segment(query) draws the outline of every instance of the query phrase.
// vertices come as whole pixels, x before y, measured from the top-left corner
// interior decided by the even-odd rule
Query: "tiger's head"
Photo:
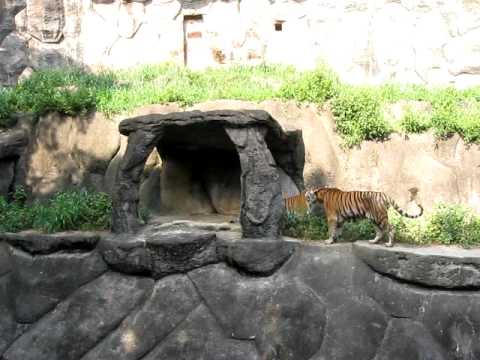
[[[316,203],[317,199],[315,194],[315,190],[307,190],[304,195],[309,208],[310,208]]]

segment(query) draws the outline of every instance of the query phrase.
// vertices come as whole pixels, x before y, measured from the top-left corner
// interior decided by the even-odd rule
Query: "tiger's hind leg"
[[[385,245],[385,246],[390,247],[394,246],[393,245],[394,239],[394,230],[392,226],[390,225],[388,225],[388,240]]]
[[[369,240],[369,243],[375,244],[379,242],[384,236],[384,232],[380,227],[379,225],[375,224],[374,225],[376,233],[376,234],[374,239]]]

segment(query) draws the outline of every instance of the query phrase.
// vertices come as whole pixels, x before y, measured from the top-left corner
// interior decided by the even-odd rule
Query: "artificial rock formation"
[[[147,229],[136,235],[111,235],[102,238],[88,233],[37,235],[33,233],[0,236],[0,358],[7,360],[71,360],[208,359],[269,360],[371,360],[414,359],[451,360],[475,359],[479,357],[478,334],[480,330],[479,286],[468,283],[457,290],[424,276],[421,267],[410,269],[409,277],[402,278],[377,272],[376,268],[389,266],[392,262],[388,256],[380,257],[376,247],[361,243],[330,246],[307,244],[290,240],[280,242],[274,239],[262,241],[241,239],[238,233],[199,230],[189,227],[170,228],[160,225]],[[393,248],[398,257],[420,265],[429,248],[414,251],[404,248]],[[435,259],[434,249],[427,264],[440,266],[447,261],[459,263],[458,254],[446,254]],[[451,271],[443,276],[459,284],[456,274]],[[478,261],[478,254],[471,253],[465,262]],[[366,255],[377,258],[375,267]],[[363,251],[361,258],[357,256],[359,247]]]
[[[23,180],[22,175],[24,175],[24,169],[23,165],[25,160],[25,150],[28,143],[28,137],[25,131],[21,130],[12,131],[0,133],[0,196],[7,197],[9,193],[13,190],[15,185],[22,184]]]
[[[199,153],[205,153],[220,162],[222,158],[226,158],[230,167],[232,159],[238,158],[238,166],[241,170],[240,181],[240,197],[241,201],[240,218],[244,236],[248,238],[270,237],[279,238],[283,207],[280,178],[280,168],[286,173],[299,189],[303,189],[304,150],[300,131],[285,132],[266,111],[238,111],[220,110],[207,112],[194,111],[165,114],[153,114],[135,117],[122,121],[119,127],[121,133],[129,138],[125,155],[118,174],[116,187],[114,193],[113,230],[118,233],[136,231],[140,225],[138,219],[139,184],[146,160],[155,147],[160,155],[167,158],[173,154],[183,153],[190,154],[197,167],[200,166],[196,160]],[[221,171],[216,177],[223,178]],[[182,200],[176,197],[177,202]]]
[[[321,60],[332,66],[346,81],[358,83],[387,81],[465,86],[478,84],[480,75],[478,41],[480,34],[480,3],[474,0],[453,2],[428,0],[417,2],[398,0],[317,1],[241,0],[138,1],[104,0],[75,1],[69,0],[1,0],[0,8],[0,84],[13,84],[25,70],[72,64],[86,65],[92,68],[118,68],[169,61],[187,65],[193,68],[229,64],[287,63],[303,68],[312,68]]]

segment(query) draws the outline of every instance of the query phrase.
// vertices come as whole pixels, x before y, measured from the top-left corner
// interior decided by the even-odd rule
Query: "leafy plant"
[[[346,145],[350,147],[359,144],[364,140],[384,139],[391,131],[386,121],[384,120],[380,110],[380,100],[378,96],[372,88],[344,86],[332,102],[332,111],[335,117],[336,123],[336,129],[343,137]]]
[[[67,191],[58,193],[45,203],[37,202],[30,204],[26,204],[26,193],[22,188],[18,188],[12,196],[13,201],[9,203],[2,197],[0,197],[0,231],[5,232],[16,232],[29,229],[35,229],[47,232],[56,232],[70,230],[98,230],[110,228],[111,206],[111,201],[109,195],[102,193],[89,192],[85,190],[77,191]]]
[[[480,216],[476,215],[472,209],[461,205],[451,204],[438,204],[432,212],[417,219],[404,218],[393,209],[389,209],[389,220],[395,231],[395,241],[416,244],[432,244],[459,245],[465,247],[480,245]],[[328,230],[324,217],[318,217],[307,215],[288,214],[285,218],[283,231],[284,235],[310,240],[328,239]],[[375,235],[375,230],[371,222],[367,220],[355,220],[344,224],[341,237],[343,241],[350,241],[372,239]]]

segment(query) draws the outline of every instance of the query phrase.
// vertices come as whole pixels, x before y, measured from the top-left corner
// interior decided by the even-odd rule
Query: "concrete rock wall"
[[[312,68],[319,59],[328,62],[346,81],[354,83],[394,81],[433,84],[454,84],[461,87],[480,83],[479,51],[480,28],[480,2],[476,0],[421,1],[393,0],[301,0],[228,0],[224,1],[202,0],[137,1],[107,0],[2,0],[0,6],[0,84],[13,84],[24,71],[66,64],[83,64],[93,68],[111,67],[118,68],[147,63],[156,63],[168,60],[196,68],[233,63],[256,64],[265,62],[293,64],[301,68]]]
[[[223,239],[223,234],[175,230],[171,232],[155,230],[138,238],[98,238],[91,234],[70,234],[47,236],[1,236],[0,250],[0,357],[5,360],[154,359],[330,360],[385,360],[416,359],[451,360],[477,359],[480,355],[478,333],[480,329],[479,289],[470,285],[453,290],[429,283],[421,285],[390,275],[383,275],[364,263],[365,251],[381,263],[383,247],[364,245],[362,258],[357,257],[350,244],[327,246],[284,241]],[[458,272],[472,268],[471,259],[477,259],[474,267],[478,270],[480,264],[477,254],[464,259],[465,264],[457,267]],[[433,268],[440,269],[449,252],[444,252],[440,260],[428,256],[427,262]],[[419,264],[425,259],[423,255],[408,254],[409,259]],[[419,276],[424,280],[422,271],[409,271],[408,276]],[[393,248],[391,256],[396,257],[399,249]]]
[[[256,109],[266,110],[286,129],[301,129],[305,146],[305,164],[304,175],[306,187],[325,186],[336,186],[346,190],[374,190],[387,192],[403,207],[409,208],[410,188],[415,187],[419,189],[418,200],[426,209],[430,209],[438,202],[459,203],[467,205],[480,212],[480,145],[467,145],[457,135],[447,140],[436,140],[431,133],[407,136],[394,133],[387,142],[368,141],[353,149],[342,149],[340,137],[335,133],[331,112],[309,105],[299,105],[293,102],[264,101],[260,103],[237,101],[212,101],[195,105],[184,110]],[[2,189],[11,189],[13,180],[18,184],[25,182],[36,197],[42,197],[71,186],[92,186],[98,190],[111,192],[126,145],[126,138],[118,133],[118,119],[107,120],[100,114],[93,114],[85,118],[63,118],[54,113],[40,119],[37,126],[28,130],[31,135],[24,161],[16,169],[26,174],[11,174],[13,164],[7,163],[1,165],[6,167],[5,174],[10,174],[3,182]],[[208,159],[198,166],[203,170],[203,186],[192,182],[192,174],[185,170],[185,165],[177,161],[166,167],[155,150],[147,162],[141,182],[140,191],[140,203],[154,211],[166,206],[174,212],[184,212],[186,203],[198,213],[218,212],[231,215],[238,211],[240,194],[235,169],[226,173],[222,181],[209,178],[208,174],[213,171],[219,173]],[[174,104],[149,106],[137,110],[135,114],[166,113],[183,110]],[[286,196],[295,195],[299,190],[286,174],[281,174],[282,193]],[[417,210],[412,204],[412,212]],[[211,203],[205,203],[207,197]]]

